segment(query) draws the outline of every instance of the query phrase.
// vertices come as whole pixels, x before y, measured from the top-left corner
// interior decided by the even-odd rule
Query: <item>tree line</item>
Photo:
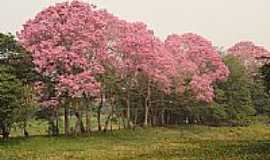
[[[165,41],[161,41],[147,25],[141,22],[129,22],[119,18],[105,10],[101,10],[91,5],[77,1],[56,4],[45,9],[24,24],[22,30],[17,33],[17,39],[11,34],[0,34],[0,58],[1,62],[0,71],[0,134],[7,139],[14,124],[19,124],[23,130],[25,136],[28,136],[27,123],[30,119],[39,118],[48,120],[48,130],[50,135],[59,135],[59,121],[64,118],[65,135],[84,134],[90,134],[94,127],[90,122],[94,116],[97,120],[97,127],[99,131],[106,131],[113,128],[113,124],[126,128],[157,126],[165,126],[187,124],[198,124],[219,126],[224,125],[234,126],[241,125],[248,125],[247,117],[262,114],[268,114],[270,101],[269,96],[268,71],[269,66],[267,62],[270,54],[268,50],[249,41],[237,43],[226,51],[217,50],[210,41],[199,35],[192,33],[169,35]],[[70,116],[77,118],[75,125],[71,127]],[[102,125],[101,116],[105,116],[105,120]]]

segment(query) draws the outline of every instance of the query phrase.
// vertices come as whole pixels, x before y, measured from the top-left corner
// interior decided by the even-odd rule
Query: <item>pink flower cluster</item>
[[[171,86],[171,80],[169,76],[175,74],[174,64],[174,60],[170,53],[167,50],[163,42],[154,35],[153,31],[149,30],[145,24],[141,23],[130,23],[121,21],[121,25],[118,26],[118,30],[119,32],[115,40],[112,54],[117,62],[117,70],[122,77],[126,77],[131,74],[134,75],[139,74],[143,74],[151,80],[155,82],[164,90],[168,90]]]
[[[43,83],[45,82],[39,81],[34,84],[34,88],[37,95],[39,95],[36,100],[38,102],[40,102],[40,104],[42,107],[51,108],[56,108],[59,104],[59,102],[58,97],[50,95],[50,92],[48,92],[47,84]]]
[[[142,74],[157,85],[161,89],[167,92],[175,85],[176,80],[180,93],[187,88],[191,89],[197,99],[208,102],[212,101],[214,96],[213,89],[213,84],[219,80],[223,80],[228,76],[229,72],[215,49],[210,42],[195,34],[173,35],[169,36],[165,43],[156,37],[153,31],[147,28],[146,24],[139,22],[129,22],[120,19],[104,10],[99,10],[88,4],[74,0],[71,2],[60,3],[50,7],[38,13],[36,17],[25,24],[22,31],[18,33],[19,42],[32,54],[37,70],[45,77],[50,79],[55,85],[56,95],[59,97],[66,95],[73,98],[85,95],[94,97],[98,95],[101,89],[101,85],[96,78],[106,72],[106,68],[112,68],[119,77],[123,79],[131,76],[135,79],[137,74]],[[46,105],[56,105],[54,97],[47,99]],[[190,81],[186,87],[185,81]]]
[[[84,94],[89,97],[94,96],[98,94],[100,89],[100,85],[94,78],[94,77],[91,72],[86,71],[75,75],[59,76],[58,81],[57,88],[58,92],[61,96],[62,93],[68,93],[68,96],[75,98],[76,97],[80,97]]]
[[[77,1],[72,1],[71,3],[67,2],[57,4],[46,9],[37,14],[35,18],[29,21],[24,25],[24,29],[18,34],[19,41],[32,55],[38,72],[45,76],[50,78],[57,83],[58,93],[60,94],[64,91],[73,96],[82,96],[82,94],[93,95],[99,91],[99,83],[95,80],[95,76],[104,72],[103,66],[99,64],[99,59],[105,55],[106,48],[104,14],[96,10],[88,4]]]
[[[176,61],[176,65],[177,73],[176,78],[179,85],[179,91],[183,93],[186,89],[190,89],[195,96],[200,100],[210,102],[213,100],[214,94],[213,84],[218,81],[221,81],[227,78],[229,74],[229,70],[224,64],[217,50],[212,46],[211,42],[200,36],[192,33],[188,33],[181,35],[170,35],[165,42],[166,47],[171,53]]]
[[[232,55],[240,59],[250,72],[255,72],[258,67],[260,64],[257,60],[258,58],[263,57],[270,57],[270,52],[266,49],[264,47],[255,45],[253,42],[247,41],[242,41],[235,44],[235,45],[228,49],[228,54]]]

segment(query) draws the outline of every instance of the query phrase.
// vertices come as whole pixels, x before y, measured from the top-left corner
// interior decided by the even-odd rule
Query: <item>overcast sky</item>
[[[105,8],[110,12],[127,20],[132,21],[142,21],[148,24],[151,29],[155,30],[156,35],[163,39],[169,34],[174,33],[195,32],[211,40],[215,45],[227,47],[241,40],[251,40],[270,49],[270,0],[85,0],[85,1],[94,3],[100,8]],[[34,17],[36,13],[48,6],[65,0],[0,0],[0,32],[10,32],[14,33],[21,29],[22,24],[27,20]]]

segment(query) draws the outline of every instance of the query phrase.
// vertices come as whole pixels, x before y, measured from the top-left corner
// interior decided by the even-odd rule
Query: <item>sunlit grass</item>
[[[28,125],[27,129],[30,135],[34,136],[41,135],[47,135],[48,133],[48,121],[46,120],[30,120],[29,122],[28,120]],[[23,135],[22,133],[22,129],[17,126],[19,125],[14,125],[18,127],[16,127],[12,128],[11,135],[11,137],[18,137]],[[59,126],[60,134],[64,134],[64,117],[60,117],[59,120]],[[96,117],[93,117],[91,120],[92,130],[97,130],[97,121]],[[73,116],[71,117],[70,118],[70,127],[74,127],[77,119]],[[103,127],[105,121],[107,117],[105,115],[101,115],[101,123]],[[119,128],[119,125],[115,123],[113,123],[113,127],[115,128]],[[83,117],[83,121],[85,122],[85,120]]]
[[[257,124],[249,127],[240,127],[230,128],[228,127],[214,128],[203,126],[187,126],[171,128],[154,128],[130,130],[123,130],[105,133],[95,133],[89,137],[54,137],[38,136],[27,139],[19,138],[11,139],[9,142],[0,142],[0,159],[3,160],[87,160],[92,159],[109,160],[113,160],[117,159],[124,160],[136,159],[141,160],[176,160],[180,159],[195,160],[210,160],[214,159],[229,160],[265,160],[270,159],[270,127],[266,125]]]

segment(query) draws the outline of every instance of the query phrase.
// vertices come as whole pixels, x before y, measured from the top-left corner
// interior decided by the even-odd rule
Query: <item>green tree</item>
[[[4,65],[0,65],[0,132],[4,138],[8,138],[9,134],[10,134],[10,130],[12,126],[18,119],[18,114],[20,111],[22,107],[23,93],[23,84],[13,75],[9,72],[13,69],[8,66]]]
[[[269,94],[270,88],[270,63],[268,63],[264,65],[260,68],[260,72],[261,78],[262,78],[267,91]]]
[[[270,113],[270,97],[266,87],[263,80],[259,78],[255,78],[257,79],[254,79],[252,84],[251,87],[252,102],[256,110],[256,115],[261,114],[265,115]]]
[[[20,110],[17,111],[16,119],[17,118],[19,126],[22,127],[23,131],[25,135],[29,135],[26,129],[27,123],[28,120],[33,117],[33,115],[35,111],[35,106],[36,106],[33,89],[33,82],[39,78],[38,74],[35,71],[31,56],[28,54],[26,52],[23,48],[19,46],[14,36],[10,33],[6,34],[0,33],[0,62],[2,66],[2,68],[4,67],[8,75],[10,75],[20,82],[23,86],[23,94]]]
[[[243,65],[239,62],[239,60],[231,56],[226,56],[224,59],[225,64],[227,65],[230,70],[230,75],[228,79],[224,82],[218,84],[215,91],[216,91],[215,103],[213,104],[214,108],[212,111],[212,115],[215,115],[215,118],[219,120],[239,120],[243,118],[248,115],[252,115],[256,112],[255,111],[252,101],[252,95],[250,87],[252,80],[252,78],[248,75],[247,71]]]

